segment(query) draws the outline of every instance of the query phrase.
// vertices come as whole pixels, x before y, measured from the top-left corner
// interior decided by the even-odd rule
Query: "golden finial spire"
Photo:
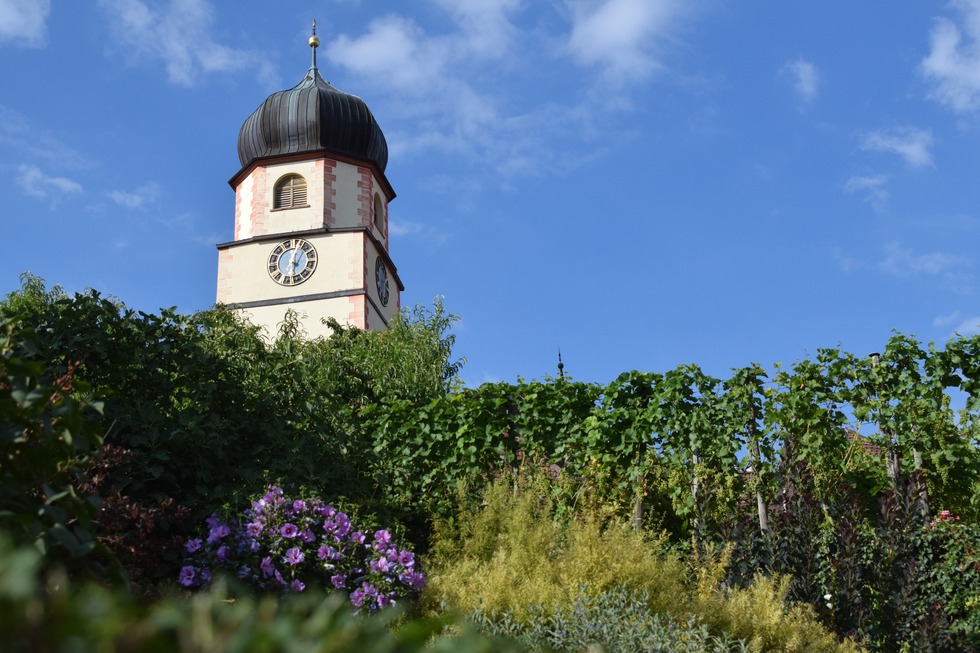
[[[312,34],[308,42],[312,50],[312,67],[316,69],[316,50],[320,43],[319,39],[316,35],[316,19],[313,19],[312,24]]]

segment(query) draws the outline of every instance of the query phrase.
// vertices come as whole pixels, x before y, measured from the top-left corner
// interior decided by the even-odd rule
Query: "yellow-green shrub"
[[[727,589],[721,581],[728,556],[723,555],[712,562],[702,558],[691,561],[703,563],[698,566],[697,581],[692,589],[691,612],[713,632],[723,632],[747,642],[753,651],[783,651],[797,653],[818,653],[827,651],[856,652],[862,650],[851,641],[839,643],[833,634],[816,620],[809,605],[789,603],[786,599],[790,581],[790,577],[769,578],[758,574],[749,586],[743,588]]]
[[[491,484],[479,510],[461,513],[455,523],[438,525],[428,568],[429,587],[422,597],[429,607],[437,608],[443,603],[460,610],[469,610],[479,605],[482,609],[494,611],[512,610],[520,614],[535,605],[546,607],[569,605],[579,596],[581,586],[587,585],[589,594],[596,594],[617,585],[633,588],[648,587],[654,608],[664,608],[684,594],[685,565],[676,558],[666,555],[660,542],[616,524],[607,523],[599,511],[591,509],[563,524],[553,519],[551,503],[539,486],[526,491],[516,491],[505,482]]]
[[[490,485],[480,507],[462,510],[454,522],[438,525],[428,568],[429,586],[423,596],[426,607],[433,610],[448,607],[464,611],[507,612],[521,620],[534,609],[570,606],[583,592],[596,596],[617,587],[646,590],[651,614],[664,613],[683,623],[692,617],[715,633],[748,641],[754,651],[858,651],[853,642],[840,643],[803,607],[786,602],[787,580],[759,578],[745,589],[726,589],[722,581],[728,556],[693,556],[687,563],[668,551],[663,541],[607,519],[599,508],[583,508],[566,520],[555,519],[544,482],[533,481],[523,490],[500,480]]]

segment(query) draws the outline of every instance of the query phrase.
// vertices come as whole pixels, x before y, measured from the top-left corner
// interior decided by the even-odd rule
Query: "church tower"
[[[385,137],[367,105],[359,98],[336,89],[321,76],[316,64],[317,37],[314,23],[310,44],[314,62],[304,78],[296,87],[270,95],[243,124],[238,137],[238,153],[242,168],[229,182],[235,192],[234,240],[219,245],[217,302],[240,309],[274,338],[288,308],[298,312],[306,337],[329,336],[329,329],[321,322],[329,316],[344,324],[364,329],[384,329],[397,312],[403,287],[389,253],[388,203],[396,196],[384,173],[388,155]]]

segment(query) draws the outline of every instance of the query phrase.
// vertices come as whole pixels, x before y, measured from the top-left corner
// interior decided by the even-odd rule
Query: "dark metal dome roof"
[[[289,154],[327,150],[375,163],[382,173],[386,168],[388,153],[385,137],[365,102],[357,97],[338,90],[324,80],[314,64],[300,83],[293,88],[275,93],[268,97],[244,123],[239,133],[238,152],[243,168],[255,159]]]

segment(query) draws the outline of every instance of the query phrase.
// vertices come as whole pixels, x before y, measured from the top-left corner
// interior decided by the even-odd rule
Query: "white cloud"
[[[965,319],[954,329],[954,333],[963,336],[970,336],[980,334],[980,315]]]
[[[449,34],[429,35],[412,20],[392,14],[375,19],[361,36],[340,35],[324,48],[329,62],[357,76],[363,88],[370,88],[386,99],[406,129],[385,125],[394,153],[436,149],[492,163],[504,177],[530,169],[537,174],[547,165],[541,160],[559,156],[547,140],[557,130],[574,130],[580,135],[587,132],[582,123],[584,116],[576,109],[544,105],[525,111],[506,106],[522,100],[505,92],[507,75],[486,67],[489,60],[496,69],[517,62],[517,49],[506,47],[506,40],[519,37],[507,15],[518,7],[518,2],[481,0],[456,6],[447,0],[441,0],[454,22]],[[505,40],[492,49],[471,34],[485,18],[495,38]],[[492,86],[480,82],[492,73],[497,78]],[[385,105],[371,100],[377,113]]]
[[[970,265],[972,261],[967,257],[941,252],[934,252],[923,254],[917,254],[912,249],[904,247],[897,243],[890,243],[886,248],[886,257],[877,264],[880,270],[892,276],[903,277],[922,275],[936,276],[944,275],[952,281],[958,269]]]
[[[115,36],[125,52],[131,52],[143,58],[161,60],[165,65],[169,80],[176,84],[187,86],[192,85],[200,74],[255,69],[261,79],[272,77],[270,65],[261,57],[249,51],[232,48],[217,43],[212,39],[214,11],[208,0],[170,0],[165,5],[156,4],[151,7],[143,0],[99,0],[99,4],[110,21]]]
[[[655,68],[655,47],[670,37],[668,27],[690,7],[679,0],[564,0],[569,20],[566,33],[547,33],[543,22],[522,30],[514,20],[529,4],[520,0],[431,0],[444,14],[443,31],[435,33],[405,15],[391,13],[374,19],[361,34],[340,34],[321,48],[333,71],[342,70],[358,80],[358,89],[371,93],[370,104],[386,130],[393,155],[438,150],[493,166],[502,179],[521,175],[539,176],[576,167],[609,143],[605,138],[599,145],[599,136],[609,134],[596,119],[630,104],[614,92],[580,93],[569,103],[540,101],[532,105],[534,95],[512,90],[530,77],[540,83],[540,58],[565,55],[600,71],[603,81],[635,81]],[[625,138],[623,130],[616,130],[613,137]]]
[[[808,103],[815,99],[818,93],[821,79],[818,71],[816,67],[812,62],[800,58],[784,64],[783,72],[791,77],[794,89],[803,101]]]
[[[867,150],[889,152],[897,154],[903,158],[909,166],[914,168],[932,165],[933,161],[931,150],[934,141],[931,131],[909,126],[895,128],[889,131],[877,131],[867,134],[862,141],[862,148]]]
[[[663,41],[671,38],[673,29],[688,6],[680,0],[565,0],[573,18],[571,32],[566,45],[568,53],[582,65],[599,67],[607,80],[618,83],[645,78],[663,66],[656,55]]]
[[[159,195],[159,185],[153,182],[149,182],[131,192],[118,190],[109,191],[107,194],[115,203],[126,208],[133,209],[141,209],[156,200]]]
[[[959,113],[969,113],[980,109],[980,0],[955,0],[949,5],[961,11],[963,22],[962,27],[947,18],[937,18],[930,34],[930,53],[920,64],[921,71],[933,85],[929,96]]]
[[[70,179],[62,177],[54,177],[44,174],[36,165],[20,164],[18,170],[17,183],[27,195],[48,201],[52,207],[57,205],[60,201],[73,194],[80,193],[83,189],[80,184]]]
[[[844,191],[850,194],[859,193],[863,194],[863,201],[871,205],[877,213],[884,210],[889,197],[889,193],[885,187],[889,179],[887,175],[875,175],[873,176],[854,176],[848,179],[844,186]]]
[[[30,47],[40,47],[46,44],[46,22],[51,6],[50,0],[0,0],[0,44],[7,42]]]
[[[376,81],[381,81],[401,92],[414,95],[429,94],[435,89],[447,86],[450,80],[445,69],[450,53],[449,45],[445,40],[431,39],[411,20],[393,15],[377,18],[369,24],[367,33],[357,38],[342,35],[326,46],[325,52],[331,62],[344,67],[360,76],[366,76]]]

